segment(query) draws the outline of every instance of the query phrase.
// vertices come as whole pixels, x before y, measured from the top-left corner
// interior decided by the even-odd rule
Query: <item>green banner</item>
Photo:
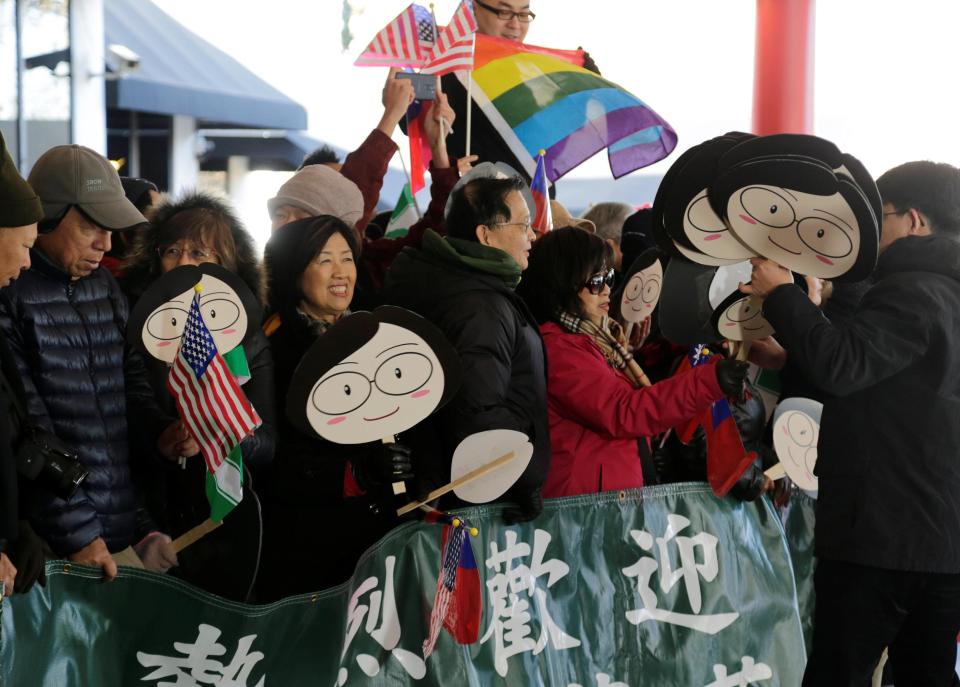
[[[462,513],[480,532],[472,541],[484,597],[478,642],[459,646],[444,629],[428,659],[422,658],[440,565],[441,525],[413,522],[396,529],[365,554],[349,584],[261,607],[224,602],[167,576],[123,568],[116,582],[100,583],[98,570],[59,561],[47,563],[48,585],[4,603],[0,671],[5,685],[75,687],[126,685],[253,687],[308,685],[496,685],[581,687],[799,685],[806,659],[790,557],[780,521],[765,498],[753,504],[716,498],[704,484],[682,484],[547,501],[543,514],[532,523],[508,527],[502,523],[499,507],[480,507]],[[323,529],[336,523],[301,523],[305,546],[323,547]]]

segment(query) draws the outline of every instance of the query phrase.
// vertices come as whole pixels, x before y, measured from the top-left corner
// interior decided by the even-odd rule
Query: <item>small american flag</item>
[[[479,635],[479,627],[483,605],[478,572],[469,537],[471,526],[466,522],[445,514],[439,514],[432,518],[428,516],[426,521],[439,521],[453,524],[445,524],[441,538],[441,563],[433,608],[430,615],[428,636],[422,645],[424,660],[432,653],[442,628],[446,627],[457,643],[464,644],[476,643]]]
[[[200,447],[210,473],[216,474],[233,448],[261,424],[261,420],[225,364],[200,313],[200,289],[197,285],[178,352],[168,378],[168,388],[174,397],[182,420]]]
[[[358,66],[368,66],[419,67],[423,62],[428,52],[433,48],[436,38],[436,34],[431,12],[421,5],[411,4],[384,28],[375,37],[354,63]]]
[[[426,62],[423,68],[423,73],[444,74],[459,70],[472,71],[474,64],[474,49],[477,26],[470,0],[462,0],[448,25],[438,31],[436,44],[426,57]]]

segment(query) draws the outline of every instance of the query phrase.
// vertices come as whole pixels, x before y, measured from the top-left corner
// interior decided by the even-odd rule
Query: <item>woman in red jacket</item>
[[[548,411],[552,452],[551,465],[542,495],[556,497],[640,487],[644,484],[637,443],[694,418],[721,397],[740,395],[748,365],[727,359],[715,365],[702,366],[651,386],[643,386],[626,348],[619,326],[608,318],[613,272],[613,255],[604,240],[575,228],[562,228],[546,234],[535,245],[518,291],[524,298],[540,324],[547,356],[548,384]]]

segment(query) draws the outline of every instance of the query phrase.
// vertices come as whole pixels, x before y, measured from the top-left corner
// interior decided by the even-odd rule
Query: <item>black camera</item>
[[[78,454],[54,435],[43,430],[33,427],[28,430],[20,440],[17,452],[17,463],[19,474],[50,491],[56,496],[64,500],[69,500],[75,493],[88,474],[79,461]]]

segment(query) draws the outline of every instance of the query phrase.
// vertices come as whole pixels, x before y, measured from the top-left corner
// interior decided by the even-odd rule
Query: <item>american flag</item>
[[[383,29],[375,37],[354,63],[358,66],[368,66],[419,67],[435,44],[436,32],[431,11],[421,5],[411,4]]]
[[[210,473],[216,473],[232,449],[261,424],[261,420],[226,366],[200,313],[200,292],[197,286],[178,351],[168,378],[168,388],[174,397],[182,420],[200,447]]]
[[[462,0],[448,25],[438,31],[436,44],[426,57],[426,62],[422,70],[425,73],[444,74],[459,70],[472,71],[474,64],[474,50],[477,25],[470,0]]]
[[[422,645],[424,660],[432,653],[441,629],[446,627],[457,643],[470,644],[477,641],[483,604],[477,567],[468,534],[472,528],[468,523],[445,514],[439,514],[431,518],[428,514],[427,521],[438,521],[455,524],[445,524],[441,538],[441,564],[433,608],[430,616],[428,636]]]

